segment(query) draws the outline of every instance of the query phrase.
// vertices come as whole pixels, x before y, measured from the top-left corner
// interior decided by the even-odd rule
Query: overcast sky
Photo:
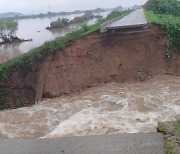
[[[98,7],[105,8],[110,8],[115,7],[120,5],[126,7],[133,6],[131,5],[138,4],[142,4],[146,2],[146,0],[0,0],[0,13],[7,12],[18,12],[26,14],[30,14],[45,13],[49,11],[55,12],[68,11],[80,10],[89,9],[93,9]]]

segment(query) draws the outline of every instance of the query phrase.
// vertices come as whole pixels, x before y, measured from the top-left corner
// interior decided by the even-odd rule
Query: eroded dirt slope
[[[142,30],[145,32],[140,32],[142,29],[123,30],[115,33],[108,33],[104,34],[94,33],[69,45],[64,51],[57,52],[52,55],[49,55],[44,61],[38,62],[38,72],[29,72],[25,78],[21,78],[15,69],[10,80],[5,82],[0,80],[1,89],[5,90],[8,95],[7,106],[12,107],[17,104],[17,102],[25,104],[33,104],[36,102],[40,102],[42,98],[56,97],[65,94],[69,94],[73,92],[80,91],[86,88],[95,86],[109,82],[124,82],[143,81],[152,77],[158,74],[177,74],[180,67],[180,56],[176,54],[173,58],[173,63],[168,65],[165,55],[165,49],[166,39],[161,28],[150,24],[146,29]],[[133,33],[132,31],[138,31],[137,33]]]
[[[59,96],[63,94],[68,94],[75,91],[88,87],[96,86],[100,84],[109,82],[113,81],[117,82],[136,81],[143,81],[157,74],[163,74],[168,72],[169,68],[166,60],[165,53],[165,46],[166,42],[162,37],[162,30],[155,26],[150,26],[144,32],[140,33],[135,33],[125,34],[121,31],[116,33],[100,34],[93,34],[83,39],[76,42],[69,47],[63,52],[59,52],[54,55],[52,59],[45,83],[43,93],[43,97],[55,97]],[[174,71],[172,68],[171,73]]]

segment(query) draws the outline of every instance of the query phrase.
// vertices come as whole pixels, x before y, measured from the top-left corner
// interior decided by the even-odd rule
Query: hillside
[[[10,12],[6,13],[2,13],[0,14],[0,18],[7,18],[16,17],[20,17],[25,16],[23,14],[16,12]]]

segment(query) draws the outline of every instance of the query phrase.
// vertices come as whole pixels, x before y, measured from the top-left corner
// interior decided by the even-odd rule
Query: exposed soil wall
[[[9,104],[16,104],[17,100],[22,99],[24,104],[32,104],[41,101],[41,98],[56,97],[64,94],[68,94],[86,88],[113,81],[118,82],[143,81],[152,77],[157,74],[171,73],[172,74],[178,74],[180,66],[180,55],[173,55],[173,61],[170,65],[166,62],[165,51],[166,38],[163,33],[162,29],[153,25],[149,25],[147,29],[141,29],[121,30],[114,33],[112,32],[103,34],[95,33],[73,43],[63,51],[54,53],[38,64],[38,72],[29,72],[25,78],[20,78],[16,70],[10,80],[7,82],[0,81],[0,86],[8,92],[8,100]]]

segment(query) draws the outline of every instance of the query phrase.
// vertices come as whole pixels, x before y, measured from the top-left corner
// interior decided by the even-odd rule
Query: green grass
[[[146,4],[146,8],[149,10],[151,10],[156,13],[161,14],[171,14],[175,16],[180,16],[180,1],[178,0],[148,0]]]
[[[174,149],[173,140],[171,138],[165,137],[165,150],[167,154],[174,154]]]
[[[179,119],[173,123],[174,127],[174,130],[177,141],[180,143],[180,119]]]
[[[145,12],[147,19],[149,23],[153,23],[161,26],[165,31],[168,37],[167,47],[166,54],[167,59],[170,59],[172,54],[172,51],[178,51],[176,52],[180,53],[180,19],[179,15],[178,17],[168,14],[156,14],[151,11],[149,11],[145,10]]]
[[[14,110],[15,109],[20,108],[24,106],[24,101],[22,99],[18,99],[15,104]]]
[[[7,95],[5,91],[4,90],[0,88],[0,110],[4,109],[5,107],[6,99]]]
[[[166,129],[163,123],[159,122],[158,121],[158,125],[157,128],[159,132],[164,132]]]
[[[165,150],[167,154],[174,154],[176,150],[175,151],[176,145],[177,147],[180,142],[180,119],[175,120],[177,121],[169,122],[168,124],[160,122],[158,124],[157,128],[158,132],[162,132],[164,134],[165,146]]]
[[[64,51],[63,50],[69,43],[77,40],[85,36],[98,30],[99,30],[101,24],[113,19],[124,14],[128,13],[131,10],[126,11],[118,12],[113,12],[107,16],[107,18],[101,20],[97,23],[91,26],[81,26],[83,27],[79,30],[68,34],[64,37],[61,37],[49,42],[43,43],[45,44],[28,52],[14,59],[2,64],[0,64],[0,80],[8,80],[11,75],[13,69],[15,69],[19,70],[19,73],[21,77],[24,77],[30,71],[36,71],[37,69],[37,61],[39,61],[43,59],[49,55],[49,54],[60,51]]]

